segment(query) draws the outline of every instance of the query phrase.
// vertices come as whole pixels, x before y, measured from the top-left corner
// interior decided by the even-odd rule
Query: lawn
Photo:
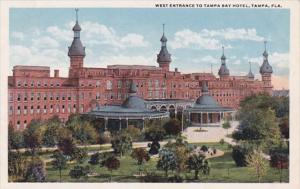
[[[231,151],[226,143],[222,145],[218,143],[198,143],[194,144],[200,146],[205,145],[210,147],[219,149],[225,151],[225,153],[223,156],[210,159],[211,170],[208,176],[199,175],[199,180],[193,180],[194,172],[185,172],[181,173],[182,178],[187,182],[204,182],[208,183],[223,182],[256,182],[257,180],[255,173],[251,168],[245,167],[237,167],[231,157]],[[121,164],[120,168],[112,173],[105,168],[98,165],[91,166],[92,170],[98,174],[98,176],[88,177],[78,179],[78,180],[70,178],[69,173],[70,169],[75,165],[70,163],[67,168],[62,171],[62,182],[109,182],[111,173],[112,175],[112,182],[142,182],[142,178],[138,176],[139,170],[138,166],[136,161],[132,159],[128,154],[120,159]],[[157,158],[151,158],[150,161],[146,162],[143,167],[145,171],[154,173],[161,182],[166,181],[166,178],[164,178],[164,172],[156,169]],[[279,170],[272,168],[268,168],[267,173],[263,178],[261,182],[279,182],[280,175]],[[47,162],[47,182],[59,182],[59,172],[53,169],[51,165]],[[283,170],[282,177],[283,182],[288,182],[289,180],[288,170]],[[170,171],[169,178],[175,174]],[[89,165],[88,160],[82,165]],[[229,176],[228,173],[228,167],[229,169]]]

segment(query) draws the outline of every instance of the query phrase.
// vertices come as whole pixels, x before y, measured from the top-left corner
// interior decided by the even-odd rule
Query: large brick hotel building
[[[70,58],[69,77],[59,77],[59,70],[54,70],[54,76],[50,77],[50,68],[46,66],[14,66],[13,71],[13,75],[8,77],[8,102],[9,122],[17,129],[24,129],[32,119],[47,119],[56,114],[65,122],[71,113],[81,113],[90,111],[97,104],[103,105],[108,104],[120,104],[128,95],[128,89],[132,80],[137,84],[138,94],[149,102],[149,108],[180,111],[185,108],[201,95],[201,81],[207,81],[210,95],[214,97],[219,104],[225,106],[235,108],[239,108],[239,102],[247,96],[263,92],[271,94],[273,88],[271,82],[272,68],[268,62],[268,54],[266,50],[263,53],[263,62],[260,68],[261,80],[255,79],[251,69],[247,75],[243,76],[231,76],[229,70],[226,65],[226,58],[223,51],[220,68],[217,77],[211,73],[181,73],[178,69],[172,70],[168,70],[171,63],[171,55],[167,49],[167,39],[164,33],[161,38],[161,49],[157,57],[158,67],[154,66],[130,65],[111,65],[106,68],[94,68],[84,67],[85,49],[80,39],[80,34],[81,28],[77,20],[73,28],[74,34],[74,39],[68,51],[68,55]],[[170,105],[170,103],[176,103],[176,101],[181,103],[182,106]]]

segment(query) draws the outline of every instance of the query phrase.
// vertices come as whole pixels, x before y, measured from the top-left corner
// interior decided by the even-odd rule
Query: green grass
[[[205,182],[209,183],[224,182],[241,182],[245,183],[252,182],[257,182],[254,170],[248,167],[237,167],[231,157],[231,151],[226,143],[222,145],[218,143],[196,143],[194,144],[200,146],[205,145],[209,147],[216,148],[225,151],[224,156],[214,158],[210,159],[211,170],[210,175],[207,176],[199,175],[199,180],[193,180],[194,172],[184,172],[180,175],[188,182]],[[139,168],[135,160],[134,160],[128,155],[120,158],[121,164],[119,169],[112,172],[112,182],[141,182],[141,178],[137,176],[133,176],[139,174]],[[98,165],[91,166],[93,171],[99,174],[99,176],[78,179],[78,180],[70,178],[69,173],[70,169],[76,164],[69,164],[67,168],[62,171],[62,182],[109,182],[111,172],[106,169],[105,167],[101,167]],[[160,180],[165,180],[164,176],[164,172],[156,169],[157,158],[152,158],[144,164],[143,169],[149,172],[155,172],[155,176],[156,175],[162,179]],[[269,167],[266,175],[262,178],[261,182],[279,182],[279,170]],[[47,164],[46,171],[47,169],[47,182],[59,182],[59,174],[58,170],[54,170],[50,164]],[[289,180],[288,170],[283,170],[283,182],[288,182]],[[87,161],[82,165],[89,165]],[[170,173],[169,176],[175,175]],[[229,169],[229,176],[228,173],[228,167]]]

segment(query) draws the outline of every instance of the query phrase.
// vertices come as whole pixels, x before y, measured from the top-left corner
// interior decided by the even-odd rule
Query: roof
[[[229,70],[226,65],[227,64],[223,63],[222,64],[218,72],[219,77],[220,76],[229,75]]]
[[[84,48],[81,42],[80,38],[74,38],[72,43],[70,47],[69,48],[68,56],[83,56],[87,55],[85,53],[85,46]]]
[[[50,67],[46,66],[26,66],[16,65],[18,66],[14,66],[13,69],[16,70],[34,70],[45,71],[49,71],[50,69]]]
[[[273,73],[273,70],[271,65],[269,64],[268,59],[264,59],[262,66],[260,68],[260,72],[261,74],[268,73]]]
[[[247,75],[248,78],[250,79],[254,79],[255,76],[254,75],[251,70],[250,70],[248,74]]]
[[[157,56],[157,62],[160,63],[169,63],[173,60],[171,60],[171,55],[168,51],[166,46],[162,46],[160,51],[158,55]]]
[[[76,23],[73,28],[73,31],[81,31],[81,28],[79,24],[78,25],[78,21],[76,21]]]
[[[163,34],[160,40],[162,42],[167,42],[167,39],[164,34]]]

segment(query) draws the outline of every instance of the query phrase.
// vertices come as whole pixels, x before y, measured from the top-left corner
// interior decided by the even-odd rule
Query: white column
[[[104,118],[105,124],[104,122],[105,128],[105,132],[107,129],[107,121],[108,121],[107,117]]]
[[[145,120],[146,119],[142,118],[143,122],[142,131],[144,131],[145,123],[144,124]]]
[[[121,118],[119,118],[119,130],[121,130]]]
[[[128,118],[126,118],[126,128],[128,128]]]

